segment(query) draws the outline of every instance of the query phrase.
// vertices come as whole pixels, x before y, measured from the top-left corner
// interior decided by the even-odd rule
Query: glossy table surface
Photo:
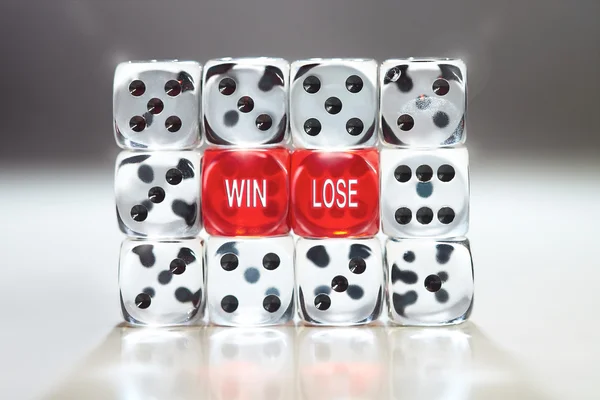
[[[212,327],[163,330],[128,328],[120,325],[117,278],[117,258],[121,236],[116,232],[111,169],[72,168],[37,170],[3,167],[0,171],[1,249],[0,310],[2,314],[0,337],[0,397],[8,399],[318,399],[597,399],[596,384],[600,377],[597,311],[600,299],[595,283],[600,281],[600,263],[596,241],[600,217],[597,210],[600,193],[599,162],[514,159],[472,162],[472,206],[470,238],[475,262],[476,291],[474,312],[469,323],[450,328],[418,329],[380,325],[356,328],[312,328],[291,326],[253,329]]]

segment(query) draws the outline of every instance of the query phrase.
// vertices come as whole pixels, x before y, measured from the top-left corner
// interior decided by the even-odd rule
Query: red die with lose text
[[[292,155],[292,166],[291,199],[292,227],[295,233],[304,237],[358,237],[375,235],[379,229],[379,200],[378,153],[376,149],[339,152],[329,152],[313,150],[296,150]]]
[[[288,216],[289,190],[289,167],[290,157],[288,149],[276,148],[275,149],[253,150],[234,149],[230,150],[210,149],[206,150],[203,159],[202,196],[202,209],[206,231],[211,235],[228,236],[271,236],[285,234],[291,231]]]

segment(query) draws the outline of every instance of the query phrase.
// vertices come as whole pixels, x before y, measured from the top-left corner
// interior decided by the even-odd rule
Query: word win
[[[350,180],[338,179],[334,184],[334,181],[330,179],[326,179],[320,188],[315,179],[312,179],[312,207],[319,208],[323,206],[326,208],[332,208],[335,203],[340,208],[348,207],[351,208],[357,208],[358,204],[354,199],[358,192],[352,187],[358,183],[357,179],[348,179]]]
[[[230,208],[234,206],[234,200],[238,208],[240,207],[245,203],[246,207],[250,207],[254,208],[259,207],[258,202],[264,208],[266,208],[267,192],[267,186],[265,178],[262,181],[262,186],[257,179],[245,179],[239,180],[235,179],[231,181],[227,179],[225,181],[225,185],[228,203]]]

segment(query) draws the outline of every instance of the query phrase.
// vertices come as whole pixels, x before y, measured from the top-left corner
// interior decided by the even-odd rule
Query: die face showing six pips
[[[466,138],[466,68],[462,60],[426,58],[392,59],[379,64],[371,59],[309,59],[289,63],[281,58],[215,58],[203,67],[195,62],[167,61],[130,62],[119,64],[115,72],[113,99],[114,131],[118,145],[126,149],[117,158],[115,177],[117,215],[120,229],[132,238],[122,244],[119,277],[122,313],[127,322],[140,325],[183,325],[203,322],[205,306],[212,323],[227,326],[258,326],[284,324],[293,319],[295,310],[305,324],[337,326],[367,324],[377,319],[386,305],[391,321],[401,325],[445,325],[463,322],[471,313],[473,294],[473,270],[468,240],[462,237],[469,227],[469,178],[467,149],[462,146]],[[384,256],[377,238],[380,225],[387,237]],[[204,226],[209,237],[205,245],[199,237]],[[194,149],[202,144],[203,135],[209,148],[203,152]],[[301,237],[295,244],[289,232]]]

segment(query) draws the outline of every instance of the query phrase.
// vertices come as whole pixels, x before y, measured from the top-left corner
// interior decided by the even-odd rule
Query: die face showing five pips
[[[116,159],[115,190],[119,226],[130,238],[122,246],[119,276],[123,314],[128,323],[146,325],[193,325],[209,319],[216,324],[231,326],[284,324],[292,319],[298,303],[298,316],[307,324],[338,326],[364,324],[377,319],[386,305],[391,322],[403,325],[446,325],[466,320],[472,307],[472,262],[466,234],[469,220],[468,151],[462,146],[466,138],[466,65],[457,59],[392,59],[379,64],[370,59],[312,59],[292,62],[266,57],[210,60],[204,66],[192,61],[125,62],[116,68],[113,101],[115,139],[124,150]],[[380,226],[387,237],[383,254],[377,238]],[[204,227],[210,238],[205,242],[199,237]],[[290,232],[302,238],[295,244]],[[204,137],[207,148],[200,152]]]

